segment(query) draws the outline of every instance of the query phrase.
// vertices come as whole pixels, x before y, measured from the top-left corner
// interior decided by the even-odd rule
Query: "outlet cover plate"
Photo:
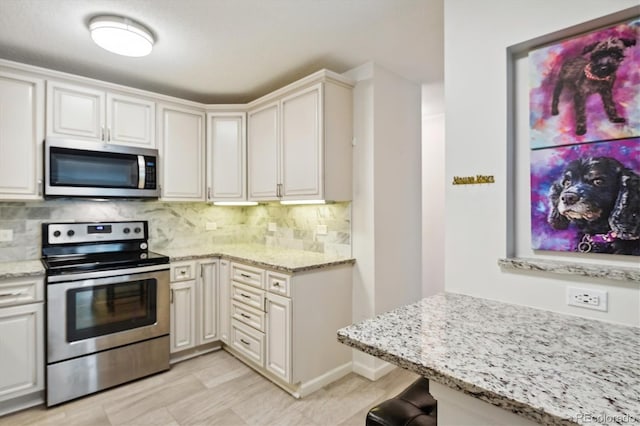
[[[267,228],[269,232],[273,232],[277,231],[277,224],[273,222],[269,222]]]
[[[327,235],[328,232],[327,225],[320,225],[320,223],[317,227],[316,231],[317,235]]]
[[[210,231],[215,230],[217,229],[217,225],[216,222],[207,222],[206,225],[206,230]]]
[[[567,287],[567,304],[573,306],[589,309],[592,309],[606,312],[608,309],[607,305],[608,303],[607,292],[600,290],[571,287]]]

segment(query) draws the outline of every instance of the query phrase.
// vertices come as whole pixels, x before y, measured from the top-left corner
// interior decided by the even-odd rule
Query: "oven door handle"
[[[158,265],[150,265],[146,266],[122,269],[96,271],[83,273],[48,276],[46,281],[49,283],[55,283],[72,281],[112,277],[114,276],[129,275],[164,270],[169,270],[169,264],[160,264]]]

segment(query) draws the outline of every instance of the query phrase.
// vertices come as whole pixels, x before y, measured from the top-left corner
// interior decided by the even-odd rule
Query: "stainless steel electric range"
[[[42,225],[42,260],[46,270],[47,350],[47,407],[151,374],[169,369],[169,258],[148,250],[148,224],[145,220],[124,222],[60,223],[46,223]]]

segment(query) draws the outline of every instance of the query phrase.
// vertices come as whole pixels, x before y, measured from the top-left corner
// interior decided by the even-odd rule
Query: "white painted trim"
[[[348,362],[333,369],[309,381],[300,384],[297,392],[293,395],[298,398],[302,398],[341,378],[352,372],[352,362]]]
[[[397,367],[392,364],[385,362],[381,365],[375,368],[372,368],[366,365],[361,363],[353,362],[353,372],[366,378],[372,381],[376,381],[392,371]]]
[[[44,404],[44,391],[38,391],[33,393],[25,395],[15,398],[0,402],[0,417],[15,412],[25,409]]]

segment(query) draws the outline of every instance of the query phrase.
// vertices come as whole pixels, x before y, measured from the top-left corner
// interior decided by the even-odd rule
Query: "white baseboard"
[[[383,364],[376,368],[373,368],[364,364],[356,362],[353,362],[353,372],[366,378],[372,381],[375,381],[379,379],[394,370],[396,366],[392,364],[384,362]]]
[[[339,379],[352,372],[352,362],[348,362],[333,369],[320,376],[317,377],[307,382],[301,383],[299,386],[295,396],[301,398],[306,396]]]

